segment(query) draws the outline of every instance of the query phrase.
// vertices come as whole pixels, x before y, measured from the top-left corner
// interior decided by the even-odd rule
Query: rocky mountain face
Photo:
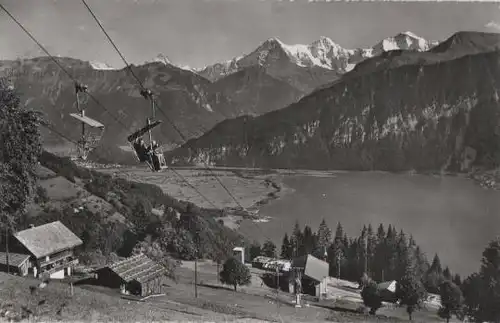
[[[156,110],[156,118],[163,120],[164,124],[155,130],[156,139],[165,144],[176,144],[184,142],[171,125],[166,122],[164,114],[168,116],[187,138],[199,136],[222,119],[239,116],[225,97],[210,90],[211,82],[193,73],[164,63],[156,62],[132,67],[145,86],[156,93],[161,111]],[[146,118],[151,116],[150,104],[140,94],[136,81],[127,70],[95,69],[90,63],[70,58],[56,58],[76,79],[88,86],[89,92],[103,105],[101,106],[89,98],[81,105],[86,107],[86,115],[106,125],[102,143],[109,147],[125,146],[127,135],[145,125]],[[75,141],[80,138],[80,124],[68,115],[77,111],[73,81],[47,56],[33,59],[17,61],[0,61],[0,69],[12,82],[20,93],[23,103],[30,107],[41,110],[58,131]],[[44,136],[48,145],[61,144],[61,138],[45,132]]]
[[[212,83],[208,90],[214,93],[219,93],[227,99],[230,106],[234,107],[235,114],[240,115],[251,115],[256,116],[285,107],[295,102],[302,96],[302,92],[283,81],[275,78],[266,73],[265,69],[259,66],[251,66],[235,73],[229,75]]]
[[[474,165],[492,167],[500,164],[500,105],[499,101],[500,81],[500,35],[462,32],[454,35],[437,47],[424,53],[397,51],[367,60],[334,84],[316,91],[286,108],[257,117],[244,117],[223,121],[203,136],[189,141],[180,148],[173,151],[168,157],[175,163],[194,163],[205,162],[218,165],[283,168],[380,170],[465,170]]]
[[[235,58],[229,61],[212,65],[198,71],[199,74],[211,80],[215,81],[242,70],[251,66],[261,66],[269,75],[286,82],[306,94],[324,84],[332,82],[348,71],[352,70],[356,64],[368,58],[379,55],[384,52],[394,50],[405,50],[426,51],[435,44],[428,41],[409,32],[405,32],[385,39],[368,49],[345,49],[327,37],[322,37],[308,45],[288,45],[276,38],[268,39],[250,54]]]

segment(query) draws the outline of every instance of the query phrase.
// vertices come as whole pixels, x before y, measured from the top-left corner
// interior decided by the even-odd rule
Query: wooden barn
[[[327,281],[329,270],[329,264],[309,254],[304,256],[298,257],[292,260],[291,269],[289,277],[290,291],[295,291],[296,286],[295,281],[298,277],[301,280],[302,293],[307,294],[321,298],[324,297],[327,292]]]
[[[84,243],[70,230],[59,221],[54,222],[34,227],[15,233],[10,241],[9,250],[9,269],[17,269],[11,272],[19,274],[23,276],[31,274],[35,277],[44,277],[58,279],[71,275],[72,269],[78,262],[73,250]],[[6,255],[3,251],[1,258],[3,258],[0,262],[6,271]]]
[[[7,254],[4,252],[0,252],[0,271],[5,272],[9,272],[20,276],[24,276],[28,275],[28,269],[30,264],[29,260],[31,255],[27,254],[22,254],[9,252],[9,268],[7,268]]]
[[[120,288],[121,293],[142,296],[146,296],[154,294],[160,294],[162,291],[162,279],[165,273],[165,268],[152,260],[143,254],[139,254],[113,264],[96,270],[97,278],[97,284],[112,288]]]

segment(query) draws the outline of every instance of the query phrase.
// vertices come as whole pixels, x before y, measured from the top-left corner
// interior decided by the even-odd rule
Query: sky
[[[166,55],[173,64],[198,68],[250,52],[268,38],[275,37],[288,44],[310,43],[322,36],[327,36],[345,48],[370,47],[386,37],[405,31],[410,31],[429,40],[443,40],[458,31],[473,31],[500,32],[500,3],[452,2],[334,2],[304,0],[87,0],[87,2],[121,51],[130,63],[140,64],[161,54]],[[85,60],[103,62],[115,67],[123,67],[121,59],[80,0],[0,0],[7,10],[23,24],[52,55],[68,56]],[[37,45],[0,9],[0,60],[44,55]]]

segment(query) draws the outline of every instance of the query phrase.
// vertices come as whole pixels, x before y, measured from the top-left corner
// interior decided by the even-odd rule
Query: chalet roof
[[[56,221],[51,223],[45,224],[15,233],[14,236],[25,248],[37,258],[40,258],[63,250],[81,245],[83,242],[70,230],[59,221]]]
[[[29,255],[9,252],[9,266],[13,266],[18,267],[31,256]],[[4,252],[0,252],[0,264],[4,265],[8,264],[6,262],[6,253]]]
[[[292,268],[302,268],[304,272],[304,275],[308,277],[317,281],[323,280],[323,278],[328,277],[329,273],[329,265],[328,263],[317,258],[309,254],[304,256],[298,257],[292,260]]]
[[[395,292],[396,285],[396,281],[394,280],[390,281],[388,281],[382,282],[377,285],[379,289],[384,290],[388,290],[392,292]]]
[[[127,283],[134,280],[138,281],[139,283],[143,283],[149,281],[162,275],[165,273],[165,268],[153,261],[149,258],[143,254],[139,254],[118,262],[117,262],[110,266],[107,267],[118,275],[122,279]]]

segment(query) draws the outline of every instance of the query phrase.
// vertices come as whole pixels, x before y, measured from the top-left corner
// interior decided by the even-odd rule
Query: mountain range
[[[410,32],[405,32],[392,37],[388,37],[370,48],[364,49],[345,49],[327,37],[322,37],[308,45],[289,45],[285,44],[277,38],[271,38],[267,40],[251,53],[222,63],[218,63],[196,71],[201,75],[212,81],[218,80],[226,76],[253,66],[262,66],[268,74],[276,78],[284,81],[295,87],[304,93],[308,93],[323,84],[333,81],[341,75],[353,69],[356,64],[368,58],[379,55],[384,52],[394,50],[405,50],[426,51],[438,43],[428,41]]]
[[[245,119],[260,121],[276,117],[281,118],[318,95],[322,90],[347,84],[349,78],[355,78],[362,74],[370,75],[382,69],[391,69],[402,65],[429,64],[472,53],[486,52],[495,42],[496,34],[459,33],[440,44],[424,40],[408,31],[380,41],[370,49],[344,49],[324,36],[309,45],[286,45],[275,37],[267,40],[251,53],[222,64],[218,64],[197,70],[176,66],[163,55],[141,65],[131,67],[145,85],[157,94],[161,111],[157,111],[156,118],[165,120],[165,114],[183,135],[179,135],[167,121],[153,135],[167,147],[175,147],[184,143],[186,139],[200,138],[187,144],[199,148],[199,143],[209,144],[211,148],[221,140],[212,141],[207,139],[224,128]],[[57,60],[79,80],[89,86],[89,90],[102,106],[90,100],[86,103],[87,115],[105,124],[106,128],[99,155],[109,161],[123,162],[130,159],[130,155],[117,148],[126,145],[126,136],[143,125],[150,112],[148,103],[139,94],[139,89],[134,79],[126,69],[114,69],[107,65],[58,56]],[[68,118],[68,114],[75,111],[75,100],[73,82],[47,57],[12,61],[0,61],[0,70],[15,70],[10,76],[20,92],[24,103],[36,109],[42,109],[55,127],[72,140],[78,140],[80,131],[76,123]],[[63,142],[59,136],[45,131],[44,136],[46,145],[60,147]],[[311,110],[300,113],[313,116],[317,106]],[[221,138],[227,135],[224,131]],[[292,117],[300,119],[299,115]]]
[[[425,52],[399,50],[386,52],[365,60],[332,84],[324,86],[287,107],[256,117],[242,117],[222,122],[201,137],[191,140],[169,154],[170,161],[177,163],[197,163],[204,162],[217,165],[283,168],[385,170],[466,170],[473,166],[494,167],[500,164],[500,111],[499,97],[500,85],[500,35],[475,32],[458,32],[445,41]]]

